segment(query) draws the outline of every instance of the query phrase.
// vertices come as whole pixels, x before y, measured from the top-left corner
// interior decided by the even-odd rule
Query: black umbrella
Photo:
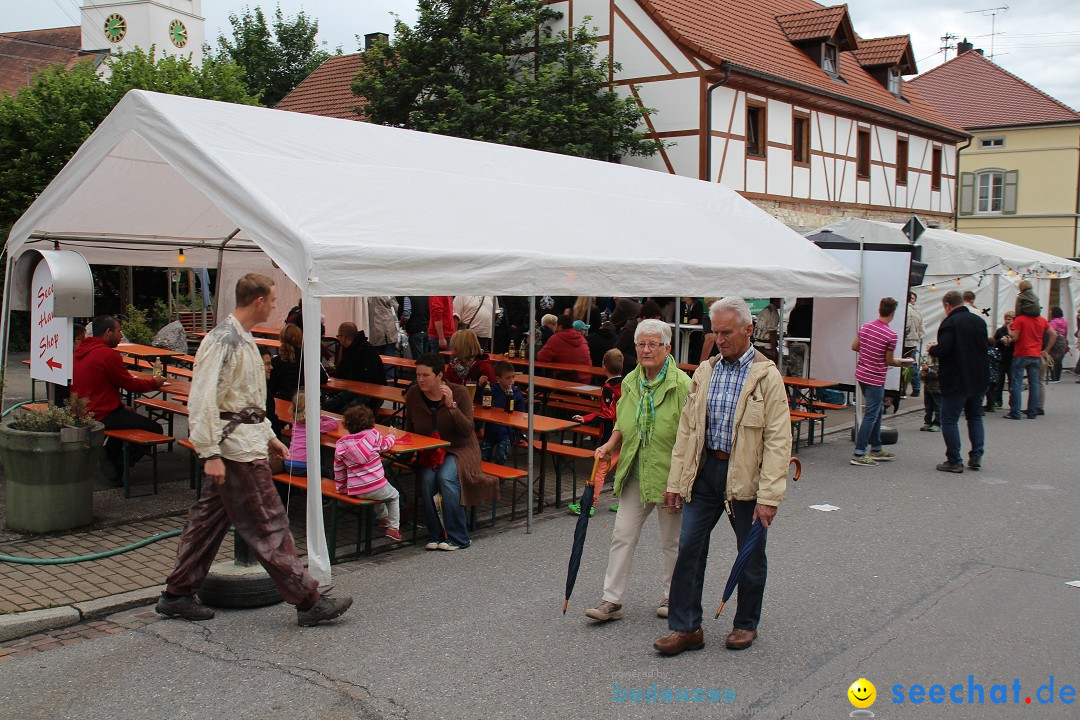
[[[594,465],[589,479],[583,491],[580,502],[580,513],[575,528],[573,545],[568,565],[563,612],[565,615],[578,574],[589,520],[595,497],[602,487],[607,474],[617,463],[617,456],[602,461],[598,458],[594,459]]]
[[[734,592],[746,564],[759,541],[763,530],[759,519],[755,519],[734,563],[722,596],[722,600],[716,612],[715,618],[719,617],[724,606]],[[801,475],[801,463],[798,459],[793,457],[790,462],[796,464],[796,470],[793,480],[797,481]]]

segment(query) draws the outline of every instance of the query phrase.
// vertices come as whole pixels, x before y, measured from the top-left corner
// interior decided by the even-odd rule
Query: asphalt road
[[[1080,713],[1064,686],[1080,689],[1080,650],[1075,636],[1080,590],[1065,583],[1080,579],[1076,429],[1080,421],[1080,388],[1069,375],[1052,389],[1044,418],[1014,422],[987,415],[988,450],[982,471],[953,475],[933,470],[944,455],[941,435],[918,432],[919,415],[898,418],[897,461],[871,469],[849,466],[851,443],[838,439],[803,451],[804,478],[789,490],[769,537],[770,572],[760,637],[748,651],[730,652],[723,647],[733,608],[715,622],[707,612],[705,650],[668,658],[655,655],[650,643],[668,630],[657,617],[659,558],[655,520],[648,523],[639,546],[623,621],[594,626],[582,613],[599,599],[614,514],[600,511],[592,522],[580,578],[567,616],[561,614],[565,568],[575,517],[546,512],[528,536],[518,527],[478,539],[469,550],[450,554],[411,549],[366,562],[336,567],[334,584],[357,598],[353,610],[334,626],[298,629],[290,606],[221,612],[210,623],[162,622],[0,665],[0,717],[9,718],[427,718],[842,718],[853,711],[846,688],[862,676],[877,686],[877,700],[869,709],[879,718],[1076,718]],[[706,609],[718,600],[735,553],[733,534],[723,523],[715,531],[705,593]],[[626,696],[652,688],[715,688],[728,702],[617,701],[616,683]],[[1054,703],[1041,704],[1038,690],[1053,678]],[[917,685],[944,689],[916,705]],[[839,510],[823,513],[809,505],[834,504]]]

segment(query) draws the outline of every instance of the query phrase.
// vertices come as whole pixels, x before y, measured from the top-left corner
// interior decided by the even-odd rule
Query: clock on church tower
[[[83,0],[81,4],[82,50],[87,51],[130,51],[136,48],[147,51],[153,46],[158,56],[169,54],[190,58],[195,65],[202,63],[202,47],[205,41],[205,21],[201,14],[202,0]]]

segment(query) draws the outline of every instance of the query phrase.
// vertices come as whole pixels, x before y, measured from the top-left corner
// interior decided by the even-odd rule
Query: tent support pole
[[[681,329],[680,325],[681,317],[681,309],[682,297],[676,296],[673,318],[674,322],[674,335],[673,352],[677,363],[683,361],[680,355],[681,343]]]
[[[782,376],[785,375],[786,364],[785,353],[786,348],[785,343],[784,321],[785,313],[785,298],[781,297],[778,310],[779,316],[778,327],[777,331],[778,335],[777,349],[778,353],[777,366]]]
[[[855,328],[857,337],[862,323],[862,316],[864,301],[864,294],[865,290],[864,281],[865,270],[864,257],[864,245],[865,239],[863,235],[860,235],[859,242],[859,292]],[[853,426],[857,444],[860,423],[862,418],[862,411],[863,401],[860,382],[855,381],[855,404],[854,421]]]
[[[5,264],[2,306],[2,315],[0,315],[0,372],[2,376],[0,380],[0,408],[3,404],[4,390],[6,375],[6,368],[8,356],[8,338],[10,331],[10,319],[11,267],[11,256],[9,252],[5,252]]]
[[[529,339],[529,378],[527,403],[528,413],[527,449],[528,455],[527,517],[526,532],[531,534],[533,515],[534,466],[534,432],[535,366],[536,344],[533,332],[533,326],[536,310],[536,299],[535,295],[529,295],[529,312],[526,329]]]
[[[214,311],[215,322],[219,322],[219,315],[218,310],[221,294],[222,272],[225,246],[240,232],[240,228],[237,228],[222,240],[218,248],[218,258],[216,284],[216,290],[214,300],[213,313]]]
[[[305,388],[311,389],[311,402],[306,404],[305,417],[307,447],[312,448],[307,461],[307,477],[308,485],[306,514],[308,566],[310,574],[322,584],[330,580],[331,572],[323,521],[320,439],[320,404],[317,400],[319,396],[321,333],[317,332],[320,327],[321,299],[310,292],[309,286],[316,279],[310,277],[302,290],[304,326],[310,330],[303,336],[303,371]]]
[[[994,274],[992,279],[993,297],[992,308],[993,316],[991,320],[990,326],[994,327],[999,320],[999,296],[1000,274]]]

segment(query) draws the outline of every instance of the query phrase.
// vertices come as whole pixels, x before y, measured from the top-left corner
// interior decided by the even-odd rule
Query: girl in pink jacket
[[[374,415],[366,405],[358,405],[351,408],[345,413],[343,423],[349,434],[339,439],[336,444],[334,459],[334,476],[337,490],[352,496],[379,501],[375,508],[378,527],[385,528],[386,537],[398,542],[402,540],[400,529],[399,493],[386,479],[380,453],[393,447],[395,439],[392,435],[384,436],[374,427]]]
[[[291,413],[293,420],[289,445],[290,459],[284,462],[285,471],[292,475],[306,475],[307,445],[305,418],[306,407],[305,396],[303,392],[299,392],[294,396],[293,407]],[[338,421],[328,416],[320,416],[320,433],[330,432],[338,428]]]

